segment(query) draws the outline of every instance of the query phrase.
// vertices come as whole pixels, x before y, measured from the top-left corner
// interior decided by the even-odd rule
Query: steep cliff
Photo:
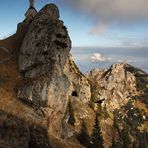
[[[24,101],[25,101],[39,107],[46,107],[48,111],[48,119],[49,125],[48,130],[49,134],[53,134],[60,137],[61,133],[63,136],[62,125],[62,121],[64,118],[69,100],[73,94],[75,92],[80,102],[88,103],[90,99],[90,88],[89,84],[87,80],[80,72],[76,67],[71,67],[75,64],[70,57],[68,57],[71,47],[71,42],[66,28],[63,24],[63,22],[59,20],[59,10],[54,4],[50,4],[41,9],[31,24],[27,33],[25,37],[20,51],[19,58],[19,70],[27,81],[19,87],[18,92],[18,97]],[[87,91],[87,94],[84,93]]]
[[[25,139],[27,135],[28,139],[20,143],[27,147],[58,147],[59,144],[62,147],[74,147],[74,144],[81,148],[81,146],[76,139],[75,135],[81,125],[81,120],[87,117],[90,118],[88,114],[94,111],[88,106],[91,95],[89,82],[76,66],[70,54],[71,44],[70,38],[67,30],[63,22],[59,18],[59,11],[56,5],[50,4],[42,8],[35,16],[31,23],[25,20],[19,25],[18,29],[25,24],[27,24],[26,32],[23,33],[25,37],[20,39],[22,43],[21,47],[17,49],[17,54],[16,54],[10,58],[12,52],[8,53],[3,49],[0,50],[0,54],[2,58],[0,75],[2,80],[0,87],[1,91],[0,97],[5,99],[5,101],[1,100],[0,105],[2,111],[6,117],[2,118],[2,128],[5,121],[7,124],[7,112],[12,120],[9,121],[14,122],[15,118],[21,123],[26,121],[26,129],[28,133],[22,137]],[[71,114],[69,110],[69,102],[71,102],[74,109],[77,108],[74,114],[76,120],[71,124]],[[6,131],[5,138],[1,143],[5,143],[10,146],[14,144],[6,137],[8,136]],[[16,147],[20,147],[19,142],[13,146]],[[11,131],[12,126],[10,125],[7,130]],[[15,52],[16,50],[13,45],[11,47]],[[17,140],[17,136],[15,136],[13,141]],[[20,129],[22,125],[18,123],[18,125]],[[5,61],[6,57],[10,60]],[[3,132],[5,134],[5,127]],[[82,108],[79,107],[80,104]],[[7,40],[5,44],[7,44]]]

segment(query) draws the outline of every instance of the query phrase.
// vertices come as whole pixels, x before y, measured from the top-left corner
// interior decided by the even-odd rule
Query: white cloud
[[[110,60],[111,58],[104,57],[101,53],[95,53],[90,56],[90,60],[93,62],[102,62]]]

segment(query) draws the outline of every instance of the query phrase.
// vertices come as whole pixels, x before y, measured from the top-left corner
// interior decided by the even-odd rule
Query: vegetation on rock
[[[68,106],[68,111],[69,115],[68,124],[72,125],[73,127],[75,123],[74,111],[71,101],[69,99]]]
[[[90,146],[90,138],[87,128],[86,124],[83,120],[81,127],[80,133],[78,134],[77,138],[82,145],[86,147],[86,148]]]
[[[96,112],[96,116],[93,128],[93,130],[91,135],[91,139],[90,146],[88,147],[93,148],[103,148],[103,140],[100,126],[98,118],[98,114]]]

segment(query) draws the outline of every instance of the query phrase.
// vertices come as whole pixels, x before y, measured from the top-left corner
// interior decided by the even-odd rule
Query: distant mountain
[[[126,147],[138,147],[142,147],[146,148],[148,144],[148,135],[147,133],[148,123],[147,124],[148,119],[148,74],[145,72],[130,65],[125,63],[117,64],[112,65],[109,69],[102,70],[96,69],[89,72],[86,76],[90,81],[92,88],[92,97],[91,104],[94,109],[98,105],[94,102],[100,99],[104,99],[100,110],[101,114],[102,118],[101,122],[103,134],[105,138],[106,143],[111,144],[111,140],[115,140],[117,147],[123,147],[126,142]]]

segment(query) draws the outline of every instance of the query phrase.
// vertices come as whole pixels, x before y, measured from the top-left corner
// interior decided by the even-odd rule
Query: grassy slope
[[[15,52],[19,51],[20,48],[22,44],[22,42],[28,29],[28,24],[26,23],[22,23],[18,25],[17,32],[9,37],[5,39],[1,40],[0,41],[0,45],[5,47],[9,49],[10,49],[11,52]]]
[[[20,83],[21,83],[22,79],[21,75],[19,74],[17,70],[16,61],[15,59],[11,59],[11,60],[3,64],[0,64],[0,109],[7,112],[15,115],[20,117],[21,118],[25,118],[27,114],[29,108],[21,102],[19,100],[17,97],[16,90],[17,85]],[[3,52],[5,51],[0,50],[0,58],[1,60],[4,59],[10,55],[7,54]]]
[[[17,116],[18,117],[30,122],[34,121],[38,123],[39,121],[39,124],[44,122],[44,120],[41,121],[41,120],[35,118],[36,116],[35,112],[34,114],[34,109],[23,103],[17,98],[17,86],[23,83],[23,79],[18,70],[16,57],[13,57],[8,61],[4,63],[0,64],[0,109],[7,112]],[[21,46],[24,36],[25,28],[23,31],[22,27],[17,33],[11,36],[4,40],[0,40],[0,45],[7,48],[11,50],[11,52],[18,52]],[[6,59],[11,57],[11,55],[10,55],[4,51],[5,50],[0,49],[0,61],[2,61]]]

